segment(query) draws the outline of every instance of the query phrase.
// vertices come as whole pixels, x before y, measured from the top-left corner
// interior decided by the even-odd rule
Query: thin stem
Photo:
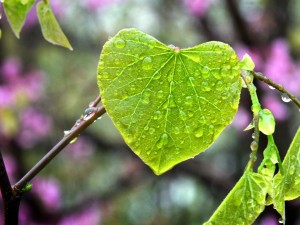
[[[75,124],[67,134],[39,161],[30,171],[13,186],[14,190],[20,190],[25,187],[25,185],[41,171],[45,166],[49,164],[52,159],[63,149],[71,142],[75,139],[89,126],[102,115],[106,112],[106,111],[103,105],[99,107],[93,107],[93,112],[88,114],[90,115],[81,116],[79,120],[77,120]],[[98,104],[99,102],[99,97],[94,101],[94,105]]]
[[[279,91],[288,95],[289,98],[296,104],[300,111],[300,103],[299,99],[296,98],[293,94],[288,91],[281,85],[276,83],[269,78],[265,76],[261,73],[260,72],[256,72],[252,71],[253,76],[259,80],[260,80],[273,87]]]
[[[259,128],[259,113],[261,110],[261,106],[256,92],[256,88],[254,84],[253,83],[250,71],[242,71],[241,76],[242,74],[242,78],[246,84],[251,98],[252,103],[252,107],[251,107],[253,114],[253,119],[254,131],[253,136],[254,134],[254,139],[251,144],[251,147],[250,145],[252,151],[250,155],[250,159],[247,165],[246,170],[250,171],[251,169],[252,171],[257,158],[257,152],[259,144],[259,133],[260,135]]]

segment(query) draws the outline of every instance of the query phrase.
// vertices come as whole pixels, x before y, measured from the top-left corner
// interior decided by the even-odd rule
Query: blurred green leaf
[[[180,49],[174,46],[167,46],[150,36],[136,29],[129,29],[121,31],[104,45],[98,68],[98,83],[101,90],[102,99],[107,111],[126,142],[137,155],[158,175],[163,173],[179,163],[193,157],[208,148],[228,124],[230,124],[237,110],[240,96],[241,84],[239,63],[236,53],[229,45],[219,42],[209,42],[187,49]]]
[[[273,203],[275,209],[281,214],[283,222],[285,221],[285,207],[284,200],[292,200],[298,198],[300,195],[300,175],[299,177],[300,171],[300,127],[298,130],[291,144],[282,164],[284,172],[284,176],[280,173],[276,174],[274,178],[272,191],[271,196]]]
[[[241,224],[248,225],[252,224],[255,220],[265,208],[265,201],[268,189],[270,182],[263,175],[252,172],[248,172],[246,171],[239,181],[227,196],[209,220],[203,225],[216,225],[220,224],[225,225],[236,225]]]
[[[54,15],[48,2],[47,3],[43,1],[42,1],[38,3],[37,8],[37,13],[38,17],[41,27],[44,38],[49,42],[53,44],[62,46],[67,48],[71,50],[73,50],[73,49],[64,33],[63,32]]]
[[[25,1],[19,0],[7,0],[3,2],[4,9],[10,25],[13,31],[17,38],[19,38],[20,32],[24,24],[27,14],[30,10],[34,4],[35,0],[29,0]]]

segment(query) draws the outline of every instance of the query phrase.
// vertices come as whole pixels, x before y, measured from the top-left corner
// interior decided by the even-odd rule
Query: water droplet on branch
[[[287,103],[291,101],[291,100],[287,94],[285,93],[284,93],[281,95],[282,101]]]

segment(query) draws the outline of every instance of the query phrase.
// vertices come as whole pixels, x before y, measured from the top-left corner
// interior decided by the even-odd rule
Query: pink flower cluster
[[[42,138],[46,136],[51,128],[51,118],[30,105],[42,99],[43,95],[43,74],[37,70],[24,72],[20,62],[16,59],[11,58],[4,61],[4,62],[0,67],[0,116],[1,114],[0,122],[0,137],[5,138],[15,138],[24,148],[28,148],[32,146]]]
[[[201,17],[205,15],[208,11],[211,5],[212,1],[213,0],[184,0],[184,3],[186,7],[190,14],[192,14],[194,16]]]

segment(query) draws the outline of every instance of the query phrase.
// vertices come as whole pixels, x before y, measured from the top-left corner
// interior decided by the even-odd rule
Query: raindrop
[[[153,65],[152,58],[149,56],[148,56],[144,58],[142,64],[142,68],[145,70],[150,70],[151,69]]]
[[[196,138],[199,138],[203,136],[203,130],[200,126],[200,128],[196,129],[194,134]]]
[[[155,133],[155,129],[154,128],[150,128],[149,131],[149,132],[151,135]]]
[[[286,93],[283,93],[281,96],[283,102],[287,102],[286,103],[291,101],[291,100]]]
[[[281,218],[277,221],[281,224],[285,224],[283,223],[285,222],[283,218]]]
[[[185,99],[185,104],[188,105],[192,105],[193,104],[193,100],[192,96],[187,96]]]
[[[95,113],[97,111],[97,107],[90,107],[88,108],[84,111],[83,120],[85,120],[85,121],[90,119]]]
[[[201,71],[202,73],[203,78],[208,78],[210,70],[209,67],[205,66],[204,66]]]
[[[162,74],[162,73],[158,71],[154,74],[153,79],[155,79],[156,80],[161,78]]]
[[[272,90],[276,89],[272,86],[270,85],[269,85],[267,86]]]
[[[175,45],[171,44],[169,44],[168,47],[172,48],[170,49],[175,49],[177,47]]]
[[[174,129],[174,133],[177,134],[181,133],[180,132],[180,131],[179,127],[175,127]]]
[[[189,119],[188,118],[186,114],[183,110],[180,110],[179,112],[181,119],[185,121],[185,120]]]
[[[256,141],[252,141],[250,145],[250,147],[252,151],[256,151],[258,147],[258,143]]]
[[[121,49],[125,47],[126,45],[126,44],[125,40],[121,39],[116,39],[113,43],[114,47]]]
[[[70,132],[70,130],[65,130],[64,132],[64,136],[67,136]]]
[[[149,126],[145,126],[144,129],[145,131],[149,130]]]
[[[202,85],[201,88],[205,91],[207,91],[205,92],[211,91],[211,87],[209,86],[208,82],[204,81],[200,84]]]
[[[293,175],[295,172],[295,166],[291,166],[289,169],[289,171],[288,171],[290,175]]]
[[[150,155],[151,151],[150,150],[145,153],[148,155]]]
[[[156,145],[158,149],[159,149],[168,144],[169,138],[167,134],[165,133],[163,133],[160,138],[158,142],[157,141],[157,145]]]
[[[154,114],[153,118],[154,120],[158,120],[162,118],[162,114],[161,111],[157,110],[159,111],[155,111]]]
[[[221,75],[219,71],[220,70],[214,70],[213,69],[212,74],[217,80],[221,79]]]
[[[161,99],[162,97],[163,99],[163,93],[165,93],[161,90],[160,89],[157,93],[157,97]]]
[[[252,133],[252,139],[255,139],[255,133]]]

